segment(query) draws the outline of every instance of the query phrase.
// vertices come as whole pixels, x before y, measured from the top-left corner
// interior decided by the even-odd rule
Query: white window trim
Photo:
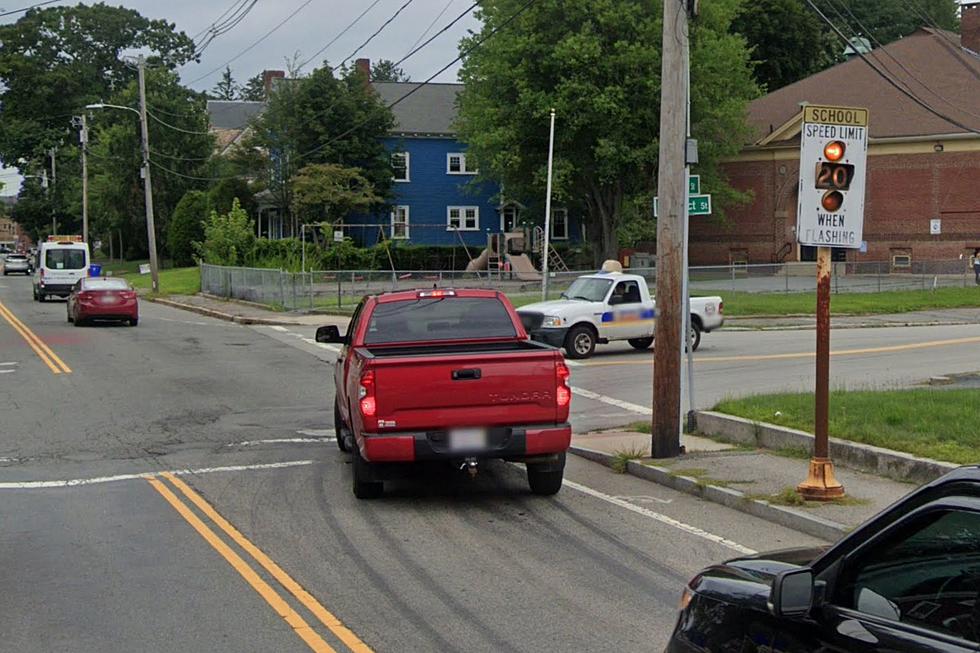
[[[446,170],[448,175],[474,175],[478,174],[478,170],[469,170],[467,166],[467,157],[465,153],[457,152],[447,153],[446,164]],[[450,169],[450,159],[453,157],[460,157],[461,170],[457,172]]]
[[[391,224],[390,236],[392,240],[410,240],[410,206],[406,205],[396,205],[390,213],[390,226]],[[396,214],[402,209],[404,210],[405,218],[404,222],[405,228],[405,236],[396,236],[395,233],[396,218]]]
[[[447,206],[447,231],[479,231],[480,227],[480,221],[479,206]],[[466,227],[465,211],[471,209],[475,212],[475,226],[471,227]],[[459,210],[459,227],[453,227],[451,220],[451,215],[453,210]]]
[[[392,180],[396,183],[409,183],[411,180],[410,152],[404,151],[396,151],[391,153],[392,159],[396,155],[400,155],[404,156],[405,164],[405,179],[399,179],[393,176]]]
[[[550,237],[551,240],[558,240],[565,241],[569,239],[569,228],[568,211],[564,208],[556,208],[552,210],[550,225],[551,232]],[[560,213],[564,215],[564,236],[555,236],[555,225],[556,223],[555,216]]]

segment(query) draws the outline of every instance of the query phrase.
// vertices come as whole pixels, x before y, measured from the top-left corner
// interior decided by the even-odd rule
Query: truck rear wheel
[[[691,325],[691,329],[690,340],[693,344],[692,351],[697,351],[701,340],[701,327],[697,321],[692,321]]]
[[[628,342],[632,347],[638,350],[646,350],[652,345],[654,341],[654,337],[650,337],[646,338],[637,338],[629,339]]]
[[[381,497],[383,493],[383,482],[374,480],[371,471],[371,467],[369,463],[363,459],[356,445],[353,449],[352,462],[352,488],[354,496],[359,499],[376,499]]]
[[[568,358],[575,359],[583,359],[588,358],[593,354],[596,343],[596,335],[592,328],[582,323],[571,328],[568,332],[565,339],[564,348]]]
[[[566,453],[562,452],[559,456],[558,461],[554,463],[530,463],[526,464],[527,470],[528,484],[533,494],[547,496],[556,494],[562,487]]]
[[[335,401],[334,416],[334,425],[335,435],[339,449],[345,453],[349,452],[349,449],[346,443],[347,431],[346,425],[343,423],[338,404]]]

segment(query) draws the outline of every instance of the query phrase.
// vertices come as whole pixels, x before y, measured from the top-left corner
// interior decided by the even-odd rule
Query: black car
[[[980,645],[980,465],[960,468],[908,495],[834,545],[818,549],[796,549],[740,558],[703,570],[683,591],[680,616],[666,653],[877,653],[978,653]]]

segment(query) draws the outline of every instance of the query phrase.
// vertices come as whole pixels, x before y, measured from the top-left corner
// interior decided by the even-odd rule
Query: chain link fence
[[[511,271],[478,272],[435,270],[398,271],[358,270],[291,272],[271,269],[216,266],[201,263],[201,292],[221,297],[255,302],[291,310],[307,310],[319,308],[350,309],[365,295],[388,291],[438,287],[461,287],[498,289],[517,299],[530,300],[541,297],[541,276]],[[863,293],[902,290],[930,290],[945,287],[966,287],[974,284],[974,273],[966,260],[912,262],[906,267],[896,267],[887,262],[837,262],[833,264],[833,293]],[[816,263],[764,264],[690,267],[690,289],[692,294],[735,293],[793,293],[816,292]],[[558,298],[579,275],[594,273],[594,269],[552,273],[549,284],[549,298]],[[627,272],[643,276],[652,288],[656,281],[656,268],[632,268]]]

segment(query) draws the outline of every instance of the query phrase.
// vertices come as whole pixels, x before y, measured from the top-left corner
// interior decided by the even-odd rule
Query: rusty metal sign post
[[[797,215],[797,237],[800,244],[817,247],[816,367],[815,372],[815,442],[806,480],[796,488],[806,500],[830,500],[844,496],[844,488],[836,478],[829,450],[830,321],[832,248],[859,249],[862,245],[868,129],[868,110],[863,108],[806,105],[804,109],[801,140],[799,200]]]

